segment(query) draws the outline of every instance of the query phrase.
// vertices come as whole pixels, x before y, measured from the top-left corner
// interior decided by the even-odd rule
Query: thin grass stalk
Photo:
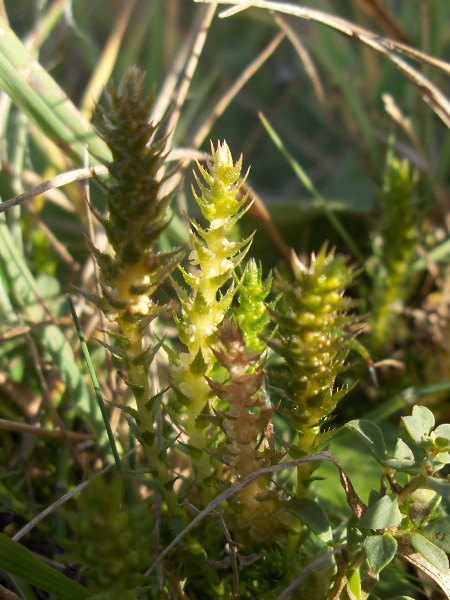
[[[91,434],[57,429],[51,430],[41,426],[22,423],[20,423],[4,419],[0,419],[0,430],[9,431],[30,435],[35,435],[41,437],[47,437],[61,439],[61,440],[68,439],[74,442],[77,442],[90,440],[94,440],[94,436]]]
[[[109,417],[107,413],[99,384],[96,375],[94,367],[91,360],[89,351],[85,340],[73,302],[69,295],[66,295],[80,342],[82,351],[91,379],[98,405],[101,412],[109,442],[114,459],[117,471],[123,479],[125,489],[126,489],[126,485],[120,462],[120,458],[115,438],[110,426]]]
[[[64,11],[70,0],[55,0],[49,8],[45,11],[40,11],[38,18],[31,32],[27,34],[24,43],[27,48],[37,54],[37,53],[60,21]]]
[[[332,225],[341,238],[351,250],[355,257],[363,264],[364,257],[356,244],[339,219],[330,209],[326,201],[317,189],[305,171],[291,155],[274,129],[261,112],[259,116],[265,128],[275,145],[285,157],[296,175],[306,189],[313,197],[317,202]]]
[[[28,137],[28,125],[27,120],[24,114],[17,110],[13,112],[13,127],[14,133],[12,145],[10,152],[12,170],[11,177],[11,186],[15,194],[20,194],[23,190],[21,179],[21,174],[24,167],[25,154]],[[7,213],[7,222],[12,236],[16,244],[18,250],[23,254],[24,248],[21,224],[21,210],[19,206],[16,206]]]
[[[371,18],[380,25],[389,36],[403,43],[408,44],[410,43],[410,39],[407,33],[402,26],[389,10],[388,7],[378,2],[378,0],[354,0],[354,3]]]
[[[59,367],[61,375],[67,386],[67,393],[72,395],[76,402],[77,409],[92,429],[96,432],[98,441],[101,446],[105,443],[105,433],[98,408],[92,401],[86,385],[74,358],[72,348],[59,328],[54,325],[49,325],[39,332],[40,340],[44,348],[48,351],[54,362]],[[36,282],[21,254],[18,252],[4,219],[0,219],[0,258],[2,262],[5,277],[10,284],[10,292],[16,309],[20,309],[28,322],[38,322],[50,318],[51,314],[41,296]]]

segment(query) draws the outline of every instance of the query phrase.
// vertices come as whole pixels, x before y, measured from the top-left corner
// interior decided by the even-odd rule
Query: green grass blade
[[[85,119],[54,80],[36,60],[7,24],[0,17],[0,86],[12,100],[40,130],[59,145],[78,163],[82,163],[86,144],[94,155],[108,157],[109,153],[105,145],[96,134],[92,127]]]
[[[129,487],[125,476],[122,469],[121,462],[113,432],[111,428],[108,414],[106,410],[102,394],[86,342],[70,295],[66,295],[77,332],[80,341],[81,347],[91,379],[94,389],[98,405],[101,413],[111,449],[114,459],[117,471],[122,479],[125,491],[129,500],[131,499]]]
[[[426,258],[419,258],[412,266],[412,272],[415,273],[427,269],[427,266],[435,262],[445,264],[449,262],[450,258],[450,240],[447,239],[443,242],[434,248],[428,251]]]
[[[438,394],[448,393],[450,390],[450,381],[444,381],[436,383],[417,387],[412,386],[408,388],[401,393],[403,399],[409,404],[415,403],[424,398]]]
[[[63,600],[81,600],[87,597],[87,589],[71,579],[47,565],[34,556],[34,554],[19,543],[13,541],[5,535],[0,532],[0,568],[14,576],[21,578],[40,589],[50,593]]]

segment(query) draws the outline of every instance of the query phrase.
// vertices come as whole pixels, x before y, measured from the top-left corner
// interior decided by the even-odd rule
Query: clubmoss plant
[[[153,99],[144,97],[144,75],[136,68],[130,68],[117,90],[113,85],[107,93],[107,108],[98,107],[96,113],[97,131],[112,153],[112,161],[105,162],[111,176],[110,182],[101,183],[107,198],[108,210],[107,217],[95,214],[104,227],[110,247],[105,253],[92,246],[92,250],[100,268],[102,296],[86,295],[102,309],[108,319],[119,326],[121,333],[118,337],[121,347],[111,349],[127,371],[126,381],[134,393],[137,405],[137,418],[141,438],[153,467],[158,463],[154,427],[154,413],[148,371],[154,353],[151,347],[145,349],[143,344],[145,328],[161,313],[168,310],[168,306],[156,304],[151,297],[178,263],[179,249],[163,254],[155,250],[159,237],[168,225],[167,212],[170,195],[162,196],[162,187],[168,176],[159,178],[158,173],[166,158],[164,137],[158,140],[156,136],[160,123],[149,122]],[[161,482],[168,470],[160,467]]]
[[[308,455],[314,452],[321,423],[329,416],[348,389],[335,390],[335,379],[345,368],[345,362],[355,336],[352,326],[357,322],[357,317],[347,314],[356,304],[352,299],[344,297],[344,292],[352,283],[357,270],[348,264],[348,260],[342,256],[335,256],[335,252],[324,245],[317,255],[312,255],[309,267],[304,265],[296,255],[292,257],[293,281],[284,280],[278,272],[275,277],[275,287],[281,296],[276,308],[271,311],[275,321],[280,327],[269,344],[285,361],[287,369],[275,374],[276,385],[282,389],[286,397],[286,404],[278,411],[297,433],[296,451],[303,455]],[[297,493],[299,497],[306,497],[311,473],[311,464],[298,468],[298,484]]]
[[[3,201],[27,189],[26,194],[0,206],[10,214],[0,221],[0,598],[127,600],[353,600],[446,597],[450,600],[450,427],[448,419],[449,370],[430,373],[441,335],[450,339],[449,314],[448,237],[436,221],[436,212],[449,221],[447,203],[450,112],[442,73],[449,74],[448,35],[449,0],[424,1],[420,23],[407,2],[344,2],[238,2],[228,10],[191,1],[108,2],[76,1],[76,35],[60,36],[67,26],[66,2],[3,2],[0,11],[1,164],[0,191]],[[192,225],[191,264],[183,263],[188,283],[174,270],[185,306],[179,307],[180,340],[168,314],[151,321],[175,293],[165,276],[177,263],[179,253],[160,255],[174,239],[187,239],[174,218],[167,231],[164,132],[183,142],[179,156],[192,157],[212,128],[230,131],[229,144],[241,139],[258,160],[255,184],[277,196],[268,216],[258,211],[267,248],[252,249],[267,261],[286,259],[286,241],[306,229],[311,247],[319,251],[324,214],[334,232],[373,279],[370,293],[354,291],[367,302],[370,324],[363,340],[380,370],[404,361],[404,376],[380,377],[380,388],[367,381],[352,393],[353,403],[338,407],[339,423],[354,419],[327,452],[314,453],[334,436],[330,412],[339,399],[343,382],[353,382],[357,369],[345,370],[356,327],[343,294],[355,273],[319,254],[287,283],[278,275],[279,307],[270,306],[269,286],[253,262],[227,269],[247,248],[236,249],[241,221],[213,240],[221,220],[233,220],[228,209],[212,215],[228,196],[231,208],[241,201],[230,193],[240,180],[215,172],[219,150],[199,178],[213,200],[203,208],[212,214]],[[91,297],[112,321],[112,350],[138,406],[123,408],[138,419],[129,432],[124,418],[118,424],[117,466],[123,458],[124,492],[109,470],[102,483],[84,487],[86,472],[99,470],[107,458],[101,422],[91,403],[84,370],[64,340],[70,336],[58,289],[81,281],[86,258],[79,220],[79,183],[58,191],[53,187],[83,174],[62,172],[80,165],[86,142],[93,156],[106,158],[110,173],[105,186],[109,212],[103,219],[110,247],[93,250],[101,265],[101,290]],[[380,222],[372,218],[369,193],[357,219],[370,230],[374,246],[368,248],[366,227],[356,227],[350,197],[339,202],[339,220],[301,165],[321,156],[321,173],[334,189],[364,189],[377,172],[388,114],[396,126],[399,152],[414,159],[426,175],[422,190],[429,201],[421,215],[412,184],[416,176],[402,160],[387,161]],[[143,59],[161,90],[152,114],[162,114],[171,100],[175,107],[169,124],[148,123],[151,103],[143,97],[141,75],[133,69],[97,113],[98,137],[86,121],[100,93],[98,83]],[[31,551],[50,555],[63,527],[58,515],[48,513],[67,501],[72,506],[81,498],[72,522],[70,559],[83,566],[78,584],[62,574],[64,555],[51,556],[53,569]],[[276,147],[250,143],[258,134],[247,111],[233,105],[238,92],[253,74],[250,104],[268,105],[281,131],[291,131],[286,144],[260,116]],[[152,399],[158,389],[147,367],[158,350],[164,355],[166,344],[175,387]],[[296,36],[306,18],[309,26],[301,33],[311,55],[302,86],[294,85],[284,61],[295,63]],[[290,202],[296,184],[272,153],[280,150],[313,203]],[[430,253],[411,266],[422,214]],[[442,393],[438,418],[415,403],[433,390]],[[316,460],[325,479],[308,488],[313,469],[298,469],[299,491],[292,470]],[[296,143],[294,130],[311,132],[311,106],[316,106],[312,147]],[[52,48],[59,62],[51,77],[45,69]],[[167,324],[167,337],[155,344],[149,328],[159,331]],[[282,357],[265,347],[273,331]],[[380,114],[379,87],[399,98],[399,106],[386,94]],[[106,398],[112,374],[98,373]],[[405,402],[416,404],[400,425],[393,412],[409,412]],[[241,19],[232,14],[254,5]],[[96,352],[95,369],[105,368]],[[270,399],[260,386],[263,373]],[[220,257],[216,244],[231,251]],[[233,49],[230,39],[246,40]],[[158,376],[167,376],[158,359]],[[331,125],[338,111],[338,131]],[[66,50],[77,60],[64,60]],[[317,435],[322,424],[331,430]],[[367,451],[361,461],[361,442]]]
[[[233,227],[250,206],[247,195],[240,199],[242,157],[234,164],[229,147],[225,142],[212,149],[212,161],[206,169],[198,165],[203,181],[196,175],[196,180],[200,195],[193,190],[194,196],[204,217],[209,223],[207,230],[191,219],[192,230],[190,238],[191,252],[189,256],[192,268],[190,272],[180,267],[185,282],[191,289],[187,292],[175,284],[182,308],[181,318],[176,317],[180,338],[188,350],[179,354],[172,372],[175,389],[186,405],[186,419],[184,425],[189,435],[191,444],[200,450],[207,446],[203,418],[201,424],[196,420],[208,404],[211,393],[205,377],[209,375],[216,361],[211,348],[217,328],[224,319],[229,309],[236,290],[234,275],[236,267],[240,264],[248,250],[251,237],[239,242],[233,242],[230,235]]]
[[[152,529],[147,506],[142,501],[131,508],[125,505],[122,482],[118,478],[108,483],[100,477],[91,480],[88,488],[82,498],[80,514],[66,513],[66,519],[79,538],[78,541],[64,540],[64,545],[69,551],[65,557],[68,561],[85,567],[84,575],[87,581],[90,594],[97,600],[123,600],[134,597],[133,589],[144,582],[143,573],[150,563],[147,537]]]
[[[266,598],[270,600],[277,600],[280,596],[305,569],[310,562],[310,552],[300,553],[291,551],[285,545],[278,543],[275,547],[264,550],[262,560],[255,562],[253,569],[255,581],[259,583],[257,597]],[[332,568],[327,563],[319,570],[311,570],[300,586],[289,595],[289,600],[326,600],[329,596],[329,586],[333,576]]]
[[[392,151],[388,151],[382,191],[380,197],[382,217],[378,231],[373,235],[372,242],[373,254],[367,266],[373,281],[373,299],[369,320],[372,330],[370,343],[374,353],[380,353],[388,342],[403,337],[399,327],[405,302],[411,291],[410,281],[410,270],[421,231],[420,216],[415,195],[418,182],[418,175],[407,160],[395,157]]]
[[[241,328],[246,346],[255,353],[263,352],[267,346],[265,341],[262,339],[270,323],[270,317],[268,308],[266,301],[272,287],[272,277],[268,276],[264,282],[262,276],[262,266],[257,267],[255,259],[250,259],[247,264],[243,280],[238,293],[239,306],[234,311],[235,317]]]
[[[213,454],[233,469],[234,473],[241,479],[262,468],[279,462],[283,455],[275,450],[260,443],[275,411],[272,407],[266,405],[261,396],[261,387],[263,383],[264,371],[261,355],[253,352],[245,344],[242,329],[234,327],[228,319],[220,328],[217,335],[219,344],[213,351],[218,363],[228,372],[228,380],[221,384],[208,378],[208,382],[215,395],[230,406],[227,411],[215,411],[213,422],[219,423],[227,437],[227,444]],[[256,543],[260,546],[274,541],[286,525],[287,515],[275,490],[269,488],[270,476],[265,475],[256,479],[243,489],[237,496],[240,506],[237,517],[237,524],[240,530],[246,531],[250,543]]]

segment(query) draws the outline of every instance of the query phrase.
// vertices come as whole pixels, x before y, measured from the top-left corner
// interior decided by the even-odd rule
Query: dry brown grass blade
[[[250,6],[246,3],[245,5],[239,3],[239,0],[193,0],[196,2],[230,4],[237,4],[239,7],[226,10],[219,14],[219,17],[224,18],[231,16],[236,12],[252,7],[262,8],[295,16],[308,20],[314,21],[328,26],[348,37],[357,39],[361,36],[365,36],[373,39],[389,50],[393,50],[421,63],[435,67],[450,76],[450,63],[446,62],[398,41],[378,35],[347,20],[318,10],[303,7],[288,3],[276,2],[268,0],[253,0]]]
[[[427,575],[442,589],[448,599],[450,599],[450,577],[440,571],[430,563],[423,558],[414,548],[408,540],[400,538],[398,540],[398,548],[400,553],[405,559]]]
[[[319,104],[327,120],[330,120],[331,116],[329,105],[325,95],[325,91],[321,81],[319,73],[309,52],[299,38],[299,37],[284,18],[274,13],[274,20],[280,28],[287,36],[297,53],[304,66],[306,72],[312,83]]]
[[[49,437],[63,439],[68,439],[74,442],[89,440],[93,440],[96,438],[91,434],[87,434],[69,431],[53,430],[49,430],[42,427],[28,424],[15,422],[3,419],[0,419],[0,430],[14,432],[42,437]]]
[[[449,227],[448,216],[448,202],[446,192],[441,187],[432,168],[425,149],[419,137],[414,130],[411,119],[405,116],[395,102],[394,98],[389,93],[383,93],[382,98],[385,110],[390,117],[411,141],[422,163],[421,168],[426,171],[435,196],[438,200],[440,204],[444,209],[445,217],[447,220],[447,227]]]
[[[249,210],[249,214],[255,221],[261,229],[265,231],[267,235],[277,249],[288,265],[291,264],[292,256],[292,250],[284,241],[282,236],[275,225],[270,214],[261,198],[257,195],[253,189],[249,187],[244,183],[242,187],[242,192],[249,195],[253,202]]]
[[[51,188],[45,192],[48,199],[50,201],[60,208],[71,213],[76,213],[76,209],[64,193],[57,188]],[[24,187],[33,188],[38,186],[44,183],[41,177],[33,171],[24,169],[21,174],[21,182]],[[12,173],[12,166],[8,163],[2,165],[2,174],[10,176]],[[0,212],[2,212],[1,205],[0,203]]]
[[[450,75],[450,64],[419,51],[407,45],[388,38],[384,38],[349,21],[314,9],[305,8],[288,3],[274,2],[267,0],[253,0],[251,7],[265,9],[271,11],[280,12],[323,24],[387,57],[402,73],[408,79],[415,85],[424,99],[449,128],[450,126],[450,103],[448,99],[431,81],[393,52],[398,52],[407,57],[437,68]],[[223,11],[219,16],[226,17],[249,7],[248,3],[240,3],[236,0],[194,0],[198,2],[229,4],[234,4],[234,8]]]
[[[359,35],[359,39],[365,44],[371,47],[378,52],[388,57],[391,61],[402,73],[409,80],[417,87],[422,97],[450,129],[450,100],[428,79],[402,59],[397,56],[388,50],[374,39]]]
[[[77,454],[75,449],[72,444],[72,437],[66,435],[67,431],[63,420],[56,409],[53,401],[49,384],[45,376],[41,356],[38,348],[32,337],[29,333],[25,333],[24,335],[30,354],[36,376],[39,383],[41,394],[41,399],[39,407],[32,419],[33,423],[28,424],[34,427],[38,427],[42,429],[41,436],[45,430],[38,425],[42,418],[44,406],[48,411],[56,431],[60,434],[62,438],[67,440],[74,456],[77,458]]]
[[[410,46],[395,41],[388,38],[379,38],[382,45],[388,49],[395,51],[422,64],[434,67],[445,73],[446,75],[450,75],[450,64],[419,50],[415,49]]]
[[[85,118],[90,119],[94,108],[111,76],[119,51],[131,14],[136,3],[136,0],[129,0],[123,4],[120,12],[117,17],[114,28],[110,35],[95,69],[85,90],[81,103],[81,112]]]
[[[7,331],[0,333],[0,342],[2,342],[17,337],[22,336],[27,333],[35,331],[41,329],[50,325],[55,325],[63,327],[65,326],[69,327],[73,327],[73,321],[71,317],[62,317],[58,319],[51,319],[39,322],[40,323],[30,323],[18,325],[13,327]]]
[[[108,174],[108,170],[106,166],[101,165],[90,168],[80,169],[74,170],[58,175],[23,193],[7,201],[3,202],[0,206],[0,214],[12,207],[23,203],[46,192],[51,189],[63,186],[69,183],[82,180],[93,176],[94,175],[104,175]]]
[[[245,69],[225,94],[224,94],[208,116],[204,120],[202,125],[193,137],[192,146],[194,148],[200,147],[216,121],[223,113],[234,98],[249,80],[260,68],[274,52],[286,35],[280,32]]]
[[[16,594],[14,592],[7,589],[2,585],[0,585],[0,600],[21,600],[21,598]]]
[[[355,3],[361,7],[364,12],[370,16],[374,20],[383,28],[388,35],[406,44],[410,43],[409,37],[399,23],[393,17],[384,3],[380,0],[354,0]]]
[[[239,92],[249,80],[261,67],[275,51],[286,35],[280,32],[246,68],[222,97],[204,120],[201,126],[194,135],[191,146],[195,149],[199,148],[206,138],[217,119],[221,116],[226,109]],[[266,233],[285,260],[290,261],[291,252],[288,246],[284,242],[262,200],[244,183],[242,189],[243,193],[249,193],[250,197],[254,198],[254,202],[248,212]],[[188,160],[181,165],[179,178],[187,166]]]
[[[193,77],[206,40],[210,25],[216,11],[216,7],[212,5],[200,15],[200,17],[194,41],[178,91],[175,101],[173,110],[170,115],[168,123],[168,129],[169,133],[167,141],[167,147],[171,146],[177,122],[178,122],[181,110],[185,102],[190,86]]]
[[[109,172],[107,167],[103,165],[96,166],[72,170],[58,175],[46,181],[39,184],[23,193],[0,204],[0,214],[12,207],[16,206],[43,194],[55,189],[74,182],[84,180],[94,176],[108,175]],[[167,159],[168,162],[177,161],[181,159],[196,160],[204,158],[204,154],[188,148],[178,148],[172,150]],[[58,195],[57,199],[52,200],[66,210],[70,210],[67,205],[67,200],[63,201]],[[31,177],[26,181],[35,181]],[[72,208],[71,212],[74,212]]]
[[[8,18],[7,16],[6,9],[4,4],[4,0],[0,0],[0,16],[5,22],[9,24]]]
[[[152,112],[152,118],[157,122],[161,120],[168,110],[173,97],[178,82],[184,69],[197,34],[197,30],[194,26],[189,32],[186,38],[182,43],[175,57],[168,73],[166,74],[162,88],[157,97]]]

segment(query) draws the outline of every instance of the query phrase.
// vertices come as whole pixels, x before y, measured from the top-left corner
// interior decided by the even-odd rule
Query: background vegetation
[[[185,0],[1,1],[0,69],[1,195],[4,202],[47,180],[107,156],[106,146],[89,126],[96,103],[105,104],[104,88],[111,80],[118,84],[131,64],[146,72],[146,92],[155,94],[153,113],[157,121],[171,108],[165,126],[178,184],[171,221],[158,246],[164,251],[189,242],[188,217],[201,218],[191,192],[193,160],[202,160],[224,138],[236,160],[242,152],[254,203],[233,231],[236,241],[257,230],[249,254],[261,263],[265,278],[273,267],[288,278],[291,249],[305,262],[327,241],[362,269],[349,291],[367,325],[358,338],[363,346],[350,354],[348,370],[338,376],[338,386],[359,382],[340,403],[329,428],[362,418],[378,422],[391,446],[406,433],[399,420],[417,401],[432,408],[437,423],[450,422],[448,373],[449,227],[450,103],[448,98],[450,66],[450,6],[447,0],[319,0],[292,4],[293,16],[254,7],[223,20],[218,14],[227,8]],[[21,538],[25,524],[32,524],[24,544],[60,571],[67,560],[60,550],[76,553],[71,544],[82,536],[72,515],[111,494],[111,520],[121,492],[92,486],[92,497],[82,493],[65,503],[65,515],[53,506],[45,520],[40,512],[113,462],[104,424],[88,379],[65,294],[71,292],[91,356],[121,456],[131,452],[125,465],[139,475],[146,461],[118,404],[129,402],[130,393],[105,349],[94,340],[105,326],[97,309],[73,290],[95,291],[96,275],[86,233],[101,247],[106,246],[100,224],[90,222],[85,196],[99,213],[106,211],[105,191],[94,181],[88,186],[80,179],[51,189],[5,211],[0,242],[1,287],[0,374],[0,506],[7,536]],[[348,431],[334,439],[330,448],[351,478],[364,502],[378,488],[382,469]],[[420,571],[399,558],[384,570],[373,597],[388,598],[405,593],[415,598],[440,597],[422,582]],[[350,513],[332,466],[321,466],[317,473],[331,483],[313,483],[313,493],[330,513],[333,528]],[[79,590],[46,587],[4,563],[3,585],[25,599],[45,597],[40,588],[56,597],[78,597]],[[272,555],[273,573],[265,566],[254,579],[269,585],[242,597],[269,597],[270,582],[280,578],[276,599],[301,570],[284,579]],[[202,585],[192,583],[193,596],[173,582],[161,584],[161,571],[150,586],[147,597],[197,598]],[[161,316],[154,329],[176,347],[177,328],[169,312]],[[152,362],[153,394],[163,390],[168,359]],[[142,512],[111,534],[114,540],[126,530],[141,539]],[[179,301],[166,281],[156,296],[179,312]],[[210,562],[204,598],[211,598],[218,566]],[[284,423],[275,415],[275,430],[282,439]],[[186,553],[196,562],[194,537]],[[217,599],[232,592],[215,589]],[[166,545],[173,532],[161,532]],[[275,405],[278,392],[268,389]],[[149,496],[153,493],[151,482],[145,480]]]

